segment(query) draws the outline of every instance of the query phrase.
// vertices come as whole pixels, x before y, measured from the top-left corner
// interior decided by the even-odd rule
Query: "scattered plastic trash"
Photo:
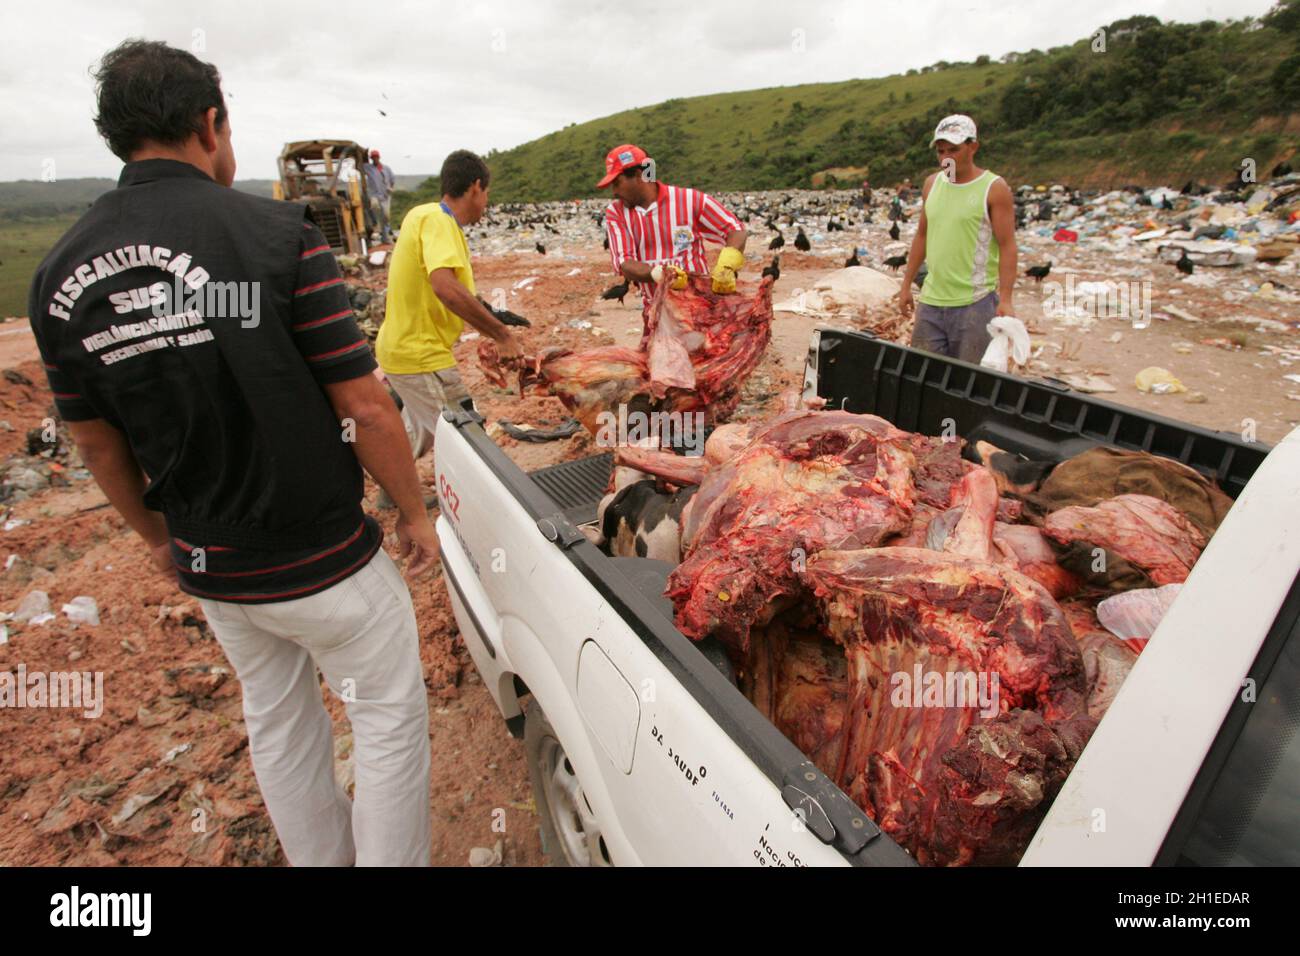
[[[168,750],[164,755],[162,759],[164,763],[170,764],[179,756],[190,751],[193,745],[188,742],[178,745]]]
[[[32,590],[20,602],[13,615],[13,621],[32,624],[42,624],[56,617],[52,612],[48,594],[41,590]]]
[[[1053,239],[1058,242],[1069,243],[1077,243],[1079,236],[1077,232],[1069,229],[1061,228],[1056,231],[1053,235]]]
[[[84,623],[97,627],[100,623],[97,603],[93,597],[82,595],[73,598],[70,602],[63,605],[61,609],[73,623]]]
[[[1183,584],[1177,583],[1154,588],[1131,590],[1105,599],[1098,604],[1096,610],[1098,620],[1105,628],[1125,642],[1137,653],[1141,652],[1182,589]]]
[[[501,865],[503,858],[503,841],[497,840],[493,848],[479,847],[472,848],[469,854],[468,862],[471,867],[492,867]]]
[[[387,259],[388,253],[386,250],[379,250],[370,254],[369,259],[369,263],[374,266],[382,266]]]
[[[1178,393],[1188,391],[1182,382],[1166,369],[1155,366],[1150,366],[1138,372],[1135,378],[1135,384],[1139,391],[1146,393],[1158,394]]]
[[[997,316],[988,323],[987,330],[992,338],[980,362],[981,366],[1003,372],[1007,372],[1011,364],[1018,366],[1026,365],[1030,356],[1030,341],[1027,329],[1020,319],[1009,316]]]

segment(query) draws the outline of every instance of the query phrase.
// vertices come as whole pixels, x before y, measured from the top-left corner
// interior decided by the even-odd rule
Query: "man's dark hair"
[[[440,171],[440,183],[443,194],[456,198],[463,196],[473,185],[478,180],[486,190],[490,183],[490,171],[484,160],[476,154],[467,150],[456,150],[446,157]]]
[[[641,179],[647,167],[646,163],[623,170],[620,174],[618,178],[626,180]]]
[[[125,41],[105,55],[95,73],[98,112],[95,118],[96,127],[114,154],[125,162],[146,140],[176,146],[204,129],[206,110],[217,108],[217,126],[225,124],[227,113],[220,87],[220,75],[215,67],[198,59],[189,52],[171,47],[161,42],[133,39]]]

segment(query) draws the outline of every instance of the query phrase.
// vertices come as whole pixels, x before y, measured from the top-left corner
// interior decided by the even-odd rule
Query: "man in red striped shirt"
[[[703,244],[706,240],[724,245],[712,271],[713,291],[720,294],[734,293],[737,272],[743,265],[747,234],[738,219],[712,196],[698,190],[657,182],[653,162],[640,147],[627,143],[610,151],[606,158],[606,174],[596,186],[600,188],[611,187],[614,197],[604,216],[613,270],[642,287],[643,305],[647,310],[654,284],[669,275],[677,289],[685,286],[685,275],[710,273]]]

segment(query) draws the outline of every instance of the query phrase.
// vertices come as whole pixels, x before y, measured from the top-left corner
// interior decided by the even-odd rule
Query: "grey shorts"
[[[443,408],[451,404],[458,404],[470,396],[456,368],[452,367],[441,371],[415,374],[402,374],[386,373],[386,378],[403,403],[402,416],[414,457],[418,458],[433,448],[434,432]]]
[[[915,321],[910,344],[915,347],[978,365],[992,339],[986,327],[995,315],[999,302],[998,293],[992,292],[970,305],[957,307],[941,307],[918,302],[916,306]]]

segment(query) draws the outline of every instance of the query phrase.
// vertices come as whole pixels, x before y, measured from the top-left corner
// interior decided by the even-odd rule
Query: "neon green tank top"
[[[997,287],[999,264],[999,248],[993,237],[987,202],[989,189],[998,176],[986,169],[980,176],[965,184],[952,184],[943,172],[936,176],[924,206],[927,221],[926,260],[928,271],[919,299],[926,304],[943,307],[967,306],[981,299]]]

